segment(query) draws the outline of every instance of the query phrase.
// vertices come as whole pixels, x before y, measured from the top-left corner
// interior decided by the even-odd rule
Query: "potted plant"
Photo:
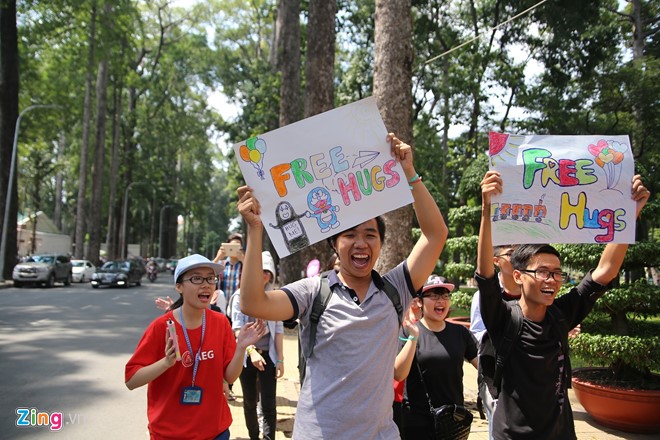
[[[591,417],[602,425],[629,432],[652,433],[660,432],[660,374],[660,320],[660,287],[648,281],[643,268],[656,261],[660,251],[659,243],[640,243],[629,248],[623,268],[624,275],[618,284],[597,301],[593,311],[582,324],[582,334],[570,340],[573,362],[581,361],[590,367],[574,369],[572,383],[577,399]],[[573,270],[585,270],[590,267],[595,267],[603,247],[596,245],[557,245],[565,266]]]

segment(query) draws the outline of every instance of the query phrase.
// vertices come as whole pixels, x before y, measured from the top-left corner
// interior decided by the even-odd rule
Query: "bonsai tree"
[[[592,366],[608,366],[607,376],[599,379],[610,383],[645,389],[660,389],[660,377],[656,374],[660,369],[660,323],[649,319],[660,314],[660,287],[649,281],[642,267],[657,265],[657,258],[660,253],[660,244],[643,242],[629,247],[623,267],[623,274],[618,284],[599,299],[592,312],[582,325],[582,333],[577,337],[570,340],[573,358],[578,357]],[[603,248],[598,245],[555,245],[562,256],[563,264],[573,272],[588,270],[596,265]]]

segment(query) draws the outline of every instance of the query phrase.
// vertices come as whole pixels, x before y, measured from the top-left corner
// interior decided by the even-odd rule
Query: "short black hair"
[[[239,240],[241,244],[242,246],[243,244],[243,238],[242,234],[238,233],[233,233],[229,235],[227,239],[227,242],[231,242],[233,240]]]
[[[377,216],[375,219],[377,223],[377,226],[381,242],[382,244],[385,239],[386,228],[384,220],[381,216]],[[328,238],[327,242],[332,249],[336,252],[336,248],[335,246],[337,238],[343,233],[350,230],[355,229],[358,225],[338,233]]]
[[[538,254],[551,254],[557,256],[561,261],[561,257],[558,251],[553,247],[548,244],[524,244],[517,247],[510,258],[511,263],[513,268],[519,270],[526,269],[531,258]]]

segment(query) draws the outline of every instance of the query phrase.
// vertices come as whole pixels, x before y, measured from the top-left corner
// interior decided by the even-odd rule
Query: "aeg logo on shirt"
[[[187,368],[193,366],[194,363],[192,354],[188,350],[182,354],[182,359],[181,361],[183,366]],[[200,361],[209,360],[214,358],[214,353],[213,349],[208,351],[202,351],[199,355]]]

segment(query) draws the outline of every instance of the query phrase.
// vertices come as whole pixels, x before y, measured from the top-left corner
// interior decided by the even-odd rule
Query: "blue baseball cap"
[[[202,267],[206,267],[211,268],[217,276],[224,268],[223,264],[219,263],[215,263],[203,256],[198,254],[194,254],[181,259],[180,259],[177,264],[174,274],[174,282],[176,283],[180,276],[187,271],[195,268]]]

